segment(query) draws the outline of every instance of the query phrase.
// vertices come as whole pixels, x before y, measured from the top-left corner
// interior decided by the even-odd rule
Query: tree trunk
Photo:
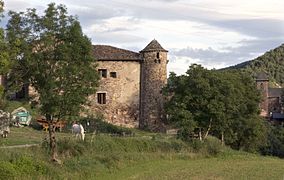
[[[55,127],[53,125],[53,119],[51,115],[47,114],[46,117],[46,118],[48,122],[49,128],[49,132],[50,146],[51,160],[55,162],[60,163],[60,160],[57,159],[57,153],[56,142],[55,131]]]
[[[212,125],[212,119],[211,117],[208,128],[204,136],[204,139],[206,139],[208,135]]]
[[[199,128],[199,140],[202,141],[202,135],[201,128]]]
[[[222,130],[221,135],[221,143],[224,147],[225,144],[224,137],[224,132]]]

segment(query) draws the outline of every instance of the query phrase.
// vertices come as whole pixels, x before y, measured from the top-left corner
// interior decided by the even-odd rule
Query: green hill
[[[245,69],[255,74],[256,73],[262,71],[267,73],[271,81],[279,85],[283,86],[284,84],[284,44],[282,44],[282,45],[276,48],[269,51],[253,60],[244,62],[224,69]]]

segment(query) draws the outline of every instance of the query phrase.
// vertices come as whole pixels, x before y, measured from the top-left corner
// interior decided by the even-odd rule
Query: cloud
[[[92,36],[90,37],[93,39],[93,43],[96,44],[117,44],[119,46],[123,46],[121,45],[126,44],[142,41],[146,40],[142,37],[133,35],[130,35],[126,33],[121,33],[117,32],[115,33],[110,33],[112,34],[106,33],[101,33],[95,34]]]
[[[58,4],[66,4],[69,14],[74,15],[78,15],[84,32],[93,39],[93,43],[107,44],[137,51],[144,48],[147,43],[154,38],[158,39],[164,48],[169,50],[170,60],[169,69],[174,69],[178,72],[182,72],[192,63],[200,63],[207,67],[223,67],[236,64],[244,61],[252,59],[268,50],[278,46],[284,42],[284,16],[283,11],[284,1],[274,0],[260,0],[256,3],[251,1],[243,0],[236,1],[218,0],[219,1],[205,0],[200,1],[192,0],[147,0],[143,1],[139,0],[86,0],[82,1],[68,0],[52,0]],[[39,11],[45,9],[50,0],[8,0],[6,4],[8,9],[24,11],[28,7],[33,7],[38,9]]]
[[[225,67],[233,65],[246,61],[251,60],[261,55],[265,52],[272,49],[272,47],[275,48],[282,44],[284,40],[284,38],[280,39],[272,39],[250,40],[243,40],[238,43],[241,44],[237,47],[225,47],[220,51],[210,47],[204,49],[198,48],[189,47],[181,49],[177,49],[170,51],[171,56],[173,59],[173,61],[178,63],[178,59],[195,59],[199,63],[209,68],[216,68],[216,69]]]
[[[236,31],[253,37],[265,38],[270,37],[284,37],[284,20],[272,19],[239,19],[237,20],[215,21],[209,22],[209,24],[228,29],[232,31]]]

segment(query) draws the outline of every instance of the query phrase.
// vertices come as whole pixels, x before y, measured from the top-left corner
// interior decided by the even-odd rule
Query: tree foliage
[[[5,76],[8,72],[10,67],[9,58],[7,43],[6,44],[4,29],[2,28],[0,28],[0,75],[1,75]],[[4,87],[0,85],[0,107],[2,103],[2,99],[3,100],[2,98],[4,93]],[[1,0],[0,1],[0,18],[4,17],[3,16],[3,12],[4,2]],[[1,18],[0,20],[1,22]]]
[[[268,142],[262,149],[262,153],[265,155],[272,155],[284,158],[284,127],[280,125],[272,125],[274,126],[268,125],[267,127],[268,131],[267,142]]]
[[[282,44],[282,45],[276,48],[269,51],[253,60],[241,63],[231,67],[227,68],[228,69],[244,69],[251,73],[265,72],[268,74],[269,78],[272,83],[272,85],[279,85],[283,86],[284,84],[284,44]]]
[[[168,85],[164,90],[169,99],[166,105],[166,109],[169,123],[173,124],[181,129],[181,133],[186,136],[196,133],[194,130],[199,129],[199,133],[200,139],[205,138],[210,134],[220,138],[231,146],[239,149],[243,148],[251,151],[255,150],[256,146],[262,143],[264,126],[258,115],[259,111],[260,94],[256,88],[255,82],[246,72],[208,70],[199,65],[192,65],[186,73],[186,75],[177,76],[171,72]]]
[[[8,41],[11,48],[11,60],[15,65],[10,77],[21,84],[26,83],[30,83],[35,89],[39,95],[41,113],[45,114],[50,123],[50,142],[55,144],[55,137],[51,134],[55,132],[52,126],[54,119],[66,118],[68,116],[77,116],[88,99],[88,96],[94,93],[98,84],[98,76],[96,72],[96,67],[92,52],[92,46],[90,40],[82,32],[81,26],[77,19],[67,14],[67,8],[63,5],[57,5],[50,3],[42,16],[38,15],[36,9],[29,9],[25,12],[10,12],[9,14],[11,17],[7,26],[7,31]]]

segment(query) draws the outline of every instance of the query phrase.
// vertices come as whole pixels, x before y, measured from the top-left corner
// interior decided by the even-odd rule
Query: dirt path
[[[24,145],[19,145],[5,146],[0,146],[0,149],[4,149],[19,148],[24,148],[36,146],[39,146],[41,144],[26,144]]]

